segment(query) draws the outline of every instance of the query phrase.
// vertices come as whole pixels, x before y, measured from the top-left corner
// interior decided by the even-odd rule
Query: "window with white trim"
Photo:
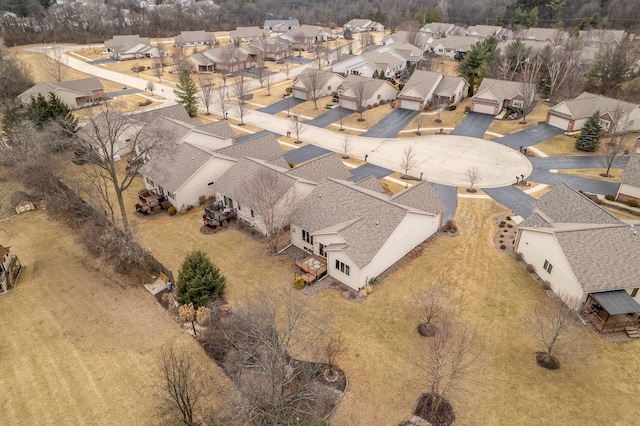
[[[545,260],[543,268],[548,274],[551,274],[553,267],[553,265],[547,260]]]
[[[307,243],[313,245],[313,236],[307,231],[303,229],[302,232],[302,240]]]
[[[339,260],[336,259],[335,265],[335,269],[343,273],[348,276],[350,275],[350,269],[349,265],[347,265]]]
[[[523,108],[524,106],[524,100],[523,100],[515,99],[517,100],[513,100],[513,106],[519,108]]]

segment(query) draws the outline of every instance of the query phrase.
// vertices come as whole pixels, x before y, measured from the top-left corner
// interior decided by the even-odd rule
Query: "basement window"
[[[544,265],[543,267],[545,271],[549,274],[551,274],[553,267],[553,265],[547,260],[545,260]]]

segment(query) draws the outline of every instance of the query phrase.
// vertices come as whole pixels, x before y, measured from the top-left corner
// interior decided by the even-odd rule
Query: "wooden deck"
[[[326,259],[316,255],[312,254],[301,260],[296,262],[296,265],[305,273],[299,276],[308,284],[312,283],[326,275],[327,271],[327,266]]]
[[[603,333],[624,331],[628,328],[633,328],[638,329],[639,323],[637,319],[632,318],[625,314],[610,315],[606,320],[598,315],[592,315],[590,318],[590,322],[594,325],[596,329]]]

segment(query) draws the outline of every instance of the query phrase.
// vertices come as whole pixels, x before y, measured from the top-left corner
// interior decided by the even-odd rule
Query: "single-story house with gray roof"
[[[631,155],[630,159],[624,169],[621,180],[621,185],[620,185],[616,196],[616,200],[622,202],[626,202],[630,200],[634,200],[640,203],[640,142],[637,142],[638,147],[635,153]]]
[[[519,225],[514,246],[515,251],[521,254],[525,262],[532,265],[539,276],[549,283],[551,289],[557,294],[590,304],[588,317],[601,332],[622,331],[627,326],[637,326],[640,312],[640,299],[638,278],[640,271],[640,237],[634,227],[626,224],[610,214],[582,194],[561,183],[535,202],[533,214]]]
[[[213,46],[217,45],[217,40],[214,32],[209,32],[202,30],[197,30],[195,31],[183,31],[178,35],[174,39],[174,44],[176,47],[199,46]]]
[[[103,86],[97,77],[89,77],[89,78],[60,82],[41,82],[17,96],[24,105],[30,103],[32,98],[37,98],[40,94],[46,97],[52,92],[71,109],[77,109],[94,103],[104,98],[104,90]]]
[[[272,32],[273,33],[284,33],[290,30],[297,29],[300,25],[298,19],[285,19],[283,20],[265,20],[263,26],[264,29]]]
[[[358,112],[362,112],[364,108],[378,104],[382,101],[388,102],[396,98],[397,91],[394,85],[385,80],[360,76],[351,74],[347,76],[341,85],[338,91],[339,95],[339,105],[344,108]]]
[[[313,262],[330,276],[356,290],[360,289],[399,260],[422,242],[437,232],[440,227],[445,206],[427,181],[421,182],[393,196],[389,196],[374,189],[341,180],[328,178],[322,181],[294,211],[291,217],[290,231],[292,244],[312,255]],[[297,263],[305,273],[302,278],[309,277],[310,267]]]
[[[510,107],[516,109],[522,109],[525,105],[525,97],[523,89],[524,83],[520,82],[500,80],[484,78],[477,92],[471,99],[471,111],[481,113],[493,115],[498,115],[503,108]],[[535,90],[530,90],[529,97],[530,95],[529,104],[532,103],[535,97]]]

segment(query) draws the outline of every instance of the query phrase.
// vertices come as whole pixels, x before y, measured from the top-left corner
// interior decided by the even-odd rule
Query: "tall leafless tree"
[[[55,82],[60,82],[64,80],[66,76],[68,68],[67,66],[68,58],[65,52],[65,49],[61,47],[50,47],[45,49],[42,65],[46,75]]]
[[[206,115],[210,115],[209,107],[214,103],[215,92],[216,90],[213,78],[209,75],[205,74],[199,74],[196,80],[200,90],[199,93],[199,97],[205,107],[206,111]]]
[[[221,111],[223,119],[227,119],[227,112],[229,108],[229,90],[227,86],[223,85],[214,90],[212,94],[212,105],[216,106]]]
[[[352,85],[350,89],[353,94],[356,106],[356,112],[358,112],[360,116],[358,120],[361,122],[366,120],[363,117],[364,110],[366,109],[367,93],[366,88],[367,82],[363,82]]]
[[[420,130],[421,130],[422,124],[424,120],[424,116],[422,113],[418,113],[418,114],[415,119],[415,122],[417,126],[417,129],[415,133],[416,135],[420,135],[422,134]]]
[[[527,317],[525,326],[542,347],[543,351],[537,354],[538,363],[545,368],[556,369],[560,367],[558,356],[574,354],[583,339],[584,325],[578,316],[583,306],[581,300],[565,295],[559,295],[558,300],[543,300],[533,308],[532,314]]]
[[[342,152],[342,158],[344,159],[348,159],[349,157],[349,151],[351,147],[352,143],[351,138],[349,135],[344,135],[340,143],[340,147]]]
[[[523,117],[521,124],[526,123],[526,117],[535,101],[535,97],[539,81],[539,76],[542,63],[538,55],[531,57],[526,61],[522,68],[521,75],[522,77],[521,92],[523,96],[523,107],[522,109]]]
[[[153,81],[149,80],[146,85],[146,88],[151,94],[153,97],[153,93],[155,89],[155,85]]]
[[[158,129],[135,120],[135,116],[123,112],[122,106],[112,103],[104,103],[99,107],[87,110],[87,123],[78,133],[78,150],[83,152],[90,167],[101,169],[93,175],[104,180],[98,184],[102,186],[107,184],[114,193],[119,208],[123,231],[130,238],[131,231],[123,194],[132,184],[139,170],[147,160],[157,153],[169,148],[172,135]],[[122,159],[126,156],[128,165]]]
[[[548,97],[552,100],[557,90],[562,87],[569,78],[571,78],[572,74],[578,71],[581,65],[580,56],[580,50],[553,49],[547,57],[544,69],[545,75],[543,80],[548,88]]]
[[[300,136],[304,129],[302,120],[301,119],[299,115],[300,114],[294,113],[292,117],[291,128],[292,131],[296,138],[295,143],[301,143]]]
[[[413,146],[409,145],[404,147],[403,153],[400,161],[400,165],[404,172],[404,177],[408,176],[409,170],[413,168],[417,164],[416,154]]]
[[[470,184],[469,192],[476,192],[474,186],[480,177],[479,167],[477,166],[472,166],[467,169],[465,174],[467,179],[467,180]]]
[[[310,100],[312,100],[314,104],[314,109],[318,109],[317,105],[317,101],[321,98],[324,92],[324,84],[325,80],[323,71],[319,70],[311,69],[307,69],[305,73],[299,77],[302,81],[307,89],[309,96]]]
[[[158,398],[161,414],[168,419],[180,419],[180,422],[188,426],[198,425],[200,416],[204,414],[201,409],[205,395],[207,375],[202,367],[185,348],[170,346],[159,351],[159,369],[156,394]]]
[[[250,81],[243,76],[242,72],[234,77],[234,86],[232,87],[233,93],[237,100],[235,107],[236,112],[240,120],[240,125],[244,125],[244,117],[247,113],[248,107],[246,103],[248,95],[249,95]]]
[[[600,144],[603,155],[601,165],[606,168],[604,176],[609,177],[610,170],[619,161],[621,156],[627,152],[630,138],[630,126],[633,120],[629,119],[632,111],[632,107],[626,107],[619,103],[618,107],[607,113],[611,119],[611,123],[608,131],[610,136],[610,140],[604,144]]]
[[[421,322],[418,327],[419,333],[426,337],[431,337],[437,333],[437,328],[434,324],[438,318],[444,315],[444,310],[449,306],[448,297],[448,293],[442,280],[437,280],[427,285],[426,289],[421,289],[414,294],[415,307]]]

